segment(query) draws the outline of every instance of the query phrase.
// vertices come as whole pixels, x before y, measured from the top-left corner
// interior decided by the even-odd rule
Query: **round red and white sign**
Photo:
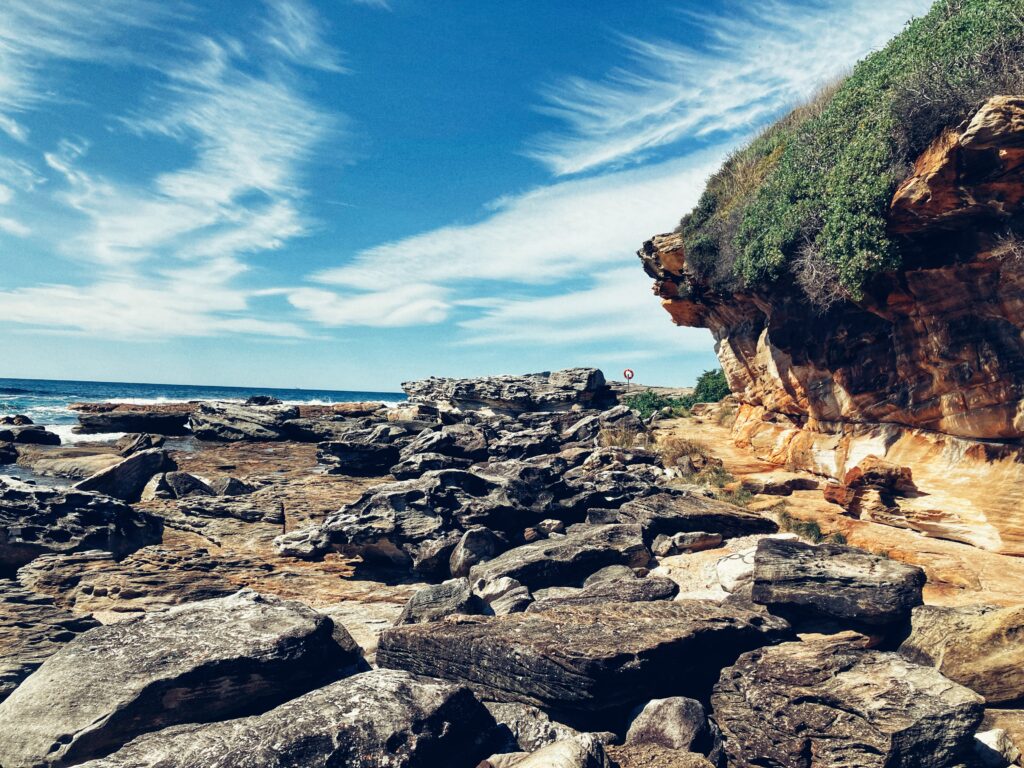
[[[628,368],[624,370],[623,374],[626,380],[631,380],[635,375],[632,369]]]

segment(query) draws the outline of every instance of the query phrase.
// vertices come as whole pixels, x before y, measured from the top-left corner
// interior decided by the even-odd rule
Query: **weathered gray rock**
[[[214,493],[219,496],[238,496],[247,495],[255,491],[255,487],[248,483],[237,478],[229,476],[224,476],[213,479],[208,485]]]
[[[520,376],[498,376],[468,379],[433,378],[403,383],[402,387],[411,401],[415,401],[467,410],[488,409],[496,412],[513,414],[526,412],[565,411],[576,405],[587,407],[601,407],[612,402],[614,397],[600,370],[589,368],[577,368],[550,373],[529,374]]]
[[[241,441],[245,440],[272,441],[287,439],[287,430],[285,422],[299,417],[299,409],[294,406],[275,405],[259,406],[242,405],[224,402],[200,403],[189,417],[189,426],[198,439],[210,441]]]
[[[876,556],[859,549],[835,544],[812,545],[789,539],[766,538],[759,541],[754,561],[752,600],[790,619],[834,619],[856,625],[885,625],[908,620],[912,609],[921,604],[925,573],[919,568]]]
[[[470,571],[470,580],[475,583],[479,581],[492,581],[504,577],[515,579],[532,591],[546,587],[579,585],[594,572],[607,566],[619,564],[635,567],[647,566],[651,555],[644,545],[639,526],[629,525],[604,525],[600,526],[587,526],[561,537],[545,539],[511,549],[492,559],[473,566]]]
[[[515,580],[507,577],[503,577],[489,582],[481,582],[473,586],[473,592],[488,608],[483,612],[495,615],[505,615],[525,611],[533,601],[533,597],[528,589]]]
[[[164,474],[164,481],[175,498],[182,499],[191,496],[213,496],[214,492],[212,488],[200,479],[187,472],[171,471]]]
[[[698,751],[709,746],[710,734],[706,714],[700,702],[687,697],[672,697],[664,699],[656,699],[649,701],[631,722],[625,740],[627,744],[651,743],[674,749],[688,751]]]
[[[342,440],[330,441],[318,444],[317,462],[331,467],[328,471],[332,474],[344,474],[354,476],[374,476],[386,474],[399,458],[399,445],[349,437]]]
[[[551,425],[543,425],[532,429],[508,430],[501,431],[497,437],[491,440],[488,446],[488,451],[491,456],[499,460],[512,459],[524,459],[544,454],[554,453],[559,449],[561,442],[558,432]]]
[[[401,459],[406,460],[419,453],[440,454],[473,461],[478,461],[488,458],[488,436],[482,428],[465,422],[461,422],[448,426],[444,426],[438,430],[424,432],[402,449]]]
[[[652,553],[658,557],[664,557],[693,552],[703,551],[721,546],[723,539],[722,534],[699,531],[692,532],[680,532],[670,536],[662,534],[655,537],[651,547]]]
[[[125,435],[117,440],[114,445],[115,449],[123,456],[128,456],[141,451],[162,447],[165,441],[163,436],[149,433],[131,433]]]
[[[178,511],[185,516],[211,518],[232,518],[248,522],[262,522],[281,525],[284,521],[284,508],[281,499],[247,496],[225,496],[191,495],[178,502]]]
[[[58,435],[49,431],[43,425],[26,424],[20,425],[0,426],[0,442],[7,442],[19,444],[50,445],[60,445],[61,441]]]
[[[567,725],[555,721],[546,713],[536,707],[516,702],[483,702],[499,726],[507,729],[511,745],[527,754],[561,740],[572,739],[580,735],[580,732]]]
[[[942,674],[984,696],[988,704],[1006,703],[1024,698],[1024,607],[999,608],[995,606],[977,605],[956,607],[920,606],[913,609],[910,634],[899,647],[899,654],[914,662],[936,667]]]
[[[350,677],[293,699],[261,715],[203,725],[181,725],[141,737],[105,759],[84,763],[82,768],[209,768],[215,766],[242,768],[429,768],[444,766],[475,766],[490,750],[496,727],[486,709],[463,687],[388,670],[376,670]]]
[[[630,578],[608,579],[585,585],[573,594],[548,598],[539,598],[526,610],[548,610],[555,606],[598,604],[608,602],[648,602],[658,600],[670,600],[678,594],[679,588],[675,582],[667,578],[656,576],[638,577],[633,574]]]
[[[912,664],[896,654],[858,649],[827,639],[759,649],[742,655],[734,666],[724,670],[710,700],[716,722],[723,734],[730,767],[757,768],[764,766],[828,766],[832,768],[950,768],[966,757],[983,712],[982,698],[942,676],[937,670]]]
[[[449,565],[451,575],[455,577],[468,576],[472,566],[497,556],[507,545],[492,531],[486,528],[479,527],[471,529],[463,534],[451,555]]]
[[[0,704],[0,764],[5,766],[64,765],[107,754],[140,734],[178,723],[209,721],[262,710],[348,674],[363,664],[359,649],[345,631],[324,616],[299,603],[287,602],[245,590],[232,596],[192,603],[91,630],[62,646]]]
[[[778,526],[771,518],[744,510],[724,502],[689,493],[659,493],[625,503],[614,515],[618,522],[639,524],[644,528],[645,540],[652,541],[659,535],[671,536],[683,532],[689,533],[696,532],[716,533],[726,538],[778,532]]]
[[[0,574],[12,575],[15,570],[41,554],[81,552],[96,549],[107,550],[120,559],[141,547],[161,542],[163,526],[161,518],[134,509],[118,500],[90,492],[45,488],[0,479]]]
[[[446,616],[455,614],[474,615],[482,613],[483,604],[471,590],[468,578],[455,578],[436,585],[430,585],[421,589],[414,594],[395,623],[397,625],[434,622]]]
[[[586,733],[558,741],[541,748],[531,754],[517,753],[493,756],[480,764],[477,768],[611,768],[611,764],[599,739],[592,734]]]
[[[452,617],[430,625],[412,625],[385,630],[379,641],[377,656],[378,665],[469,683],[487,700],[520,702],[545,708],[590,713],[639,704],[655,696],[692,695],[709,687],[718,670],[731,663],[741,652],[788,637],[788,625],[782,620],[736,609],[725,609],[708,601],[642,602],[557,607],[550,610],[495,617]]]
[[[436,453],[418,453],[410,456],[391,467],[389,471],[396,479],[401,480],[418,478],[427,472],[448,469],[467,469],[474,462],[470,459],[462,458]]]
[[[121,461],[75,484],[74,489],[85,491],[93,491],[129,502],[136,502],[140,500],[144,488],[155,475],[176,469],[175,463],[163,449],[152,449],[134,453]]]
[[[89,615],[77,616],[55,606],[51,598],[37,594],[11,579],[0,579],[0,702],[4,699],[47,658],[73,637],[100,624]]]

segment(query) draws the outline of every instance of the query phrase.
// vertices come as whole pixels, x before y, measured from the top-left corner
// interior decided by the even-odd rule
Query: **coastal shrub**
[[[668,467],[678,466],[681,459],[688,459],[690,464],[706,465],[712,457],[710,450],[701,442],[678,436],[671,436],[659,441],[657,448],[662,457],[663,463]]]
[[[690,408],[695,404],[701,402],[718,402],[731,393],[723,369],[706,370],[699,376],[693,392],[678,398],[668,397],[651,390],[624,397],[622,402],[637,412],[642,419],[647,419],[656,412],[668,409],[672,416],[687,416]]]
[[[903,262],[899,244],[887,235],[885,215],[895,187],[907,175],[910,162],[946,127],[959,125],[990,95],[1024,92],[1024,8],[1019,0],[938,0],[926,15],[911,22],[887,47],[864,58],[842,82],[832,85],[758,136],[751,144],[732,155],[710,181],[695,208],[679,225],[690,263],[703,280],[720,289],[761,287],[791,278],[812,303],[825,308],[843,298],[860,298],[869,279],[879,272],[896,268]]]
[[[664,409],[679,410],[682,416],[687,408],[682,398],[672,398],[659,394],[652,390],[648,390],[634,395],[630,395],[623,398],[623,403],[638,413],[641,419],[645,420],[655,413]]]
[[[788,532],[794,533],[801,538],[816,543],[820,543],[826,539],[818,522],[801,520],[793,517],[788,511],[782,510],[778,516],[778,523],[781,530]],[[842,542],[845,543],[845,536]]]
[[[719,368],[711,370],[704,371],[698,379],[692,395],[693,401],[689,407],[698,402],[708,403],[719,402],[731,393],[724,371]]]

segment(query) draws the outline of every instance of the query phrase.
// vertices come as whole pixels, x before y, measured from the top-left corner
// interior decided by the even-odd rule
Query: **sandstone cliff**
[[[1013,234],[1015,221],[1024,210],[1024,97],[992,97],[964,125],[946,130],[922,153],[892,199],[887,219],[889,232],[905,254],[902,268],[877,275],[859,297],[848,296],[824,310],[811,304],[792,280],[728,290],[700,276],[688,261],[682,234],[655,236],[637,253],[675,324],[710,328],[732,389],[741,403],[735,431],[764,457],[840,479],[865,456],[874,454],[911,467],[918,491],[890,509],[890,522],[997,551],[1024,555],[1023,469],[1024,395],[1024,244]]]

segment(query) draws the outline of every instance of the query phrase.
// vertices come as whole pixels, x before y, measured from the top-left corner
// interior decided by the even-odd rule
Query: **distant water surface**
[[[58,433],[65,443],[110,439],[111,435],[75,435],[71,430],[77,422],[77,415],[67,407],[73,402],[114,402],[140,404],[153,404],[209,400],[243,401],[253,395],[271,395],[288,404],[327,404],[364,401],[400,402],[406,399],[404,393],[299,389],[280,389],[249,387],[218,387],[110,382],[94,382],[0,378],[0,416],[22,414]]]

